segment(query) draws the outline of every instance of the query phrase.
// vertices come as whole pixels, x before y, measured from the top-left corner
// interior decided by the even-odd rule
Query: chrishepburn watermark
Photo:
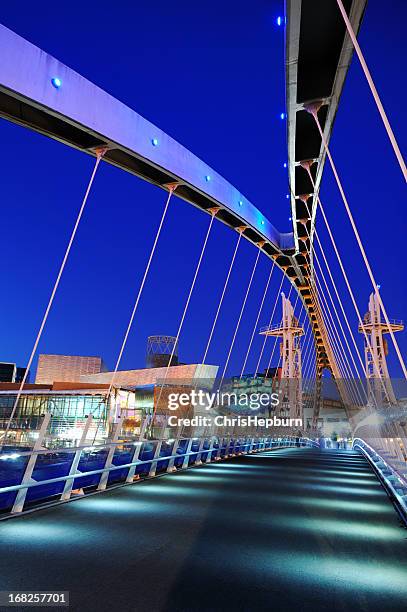
[[[243,416],[230,416],[224,415],[210,416],[196,415],[190,418],[183,417],[179,417],[175,415],[171,415],[168,420],[168,425],[171,427],[208,427],[212,426],[229,427],[260,427],[264,428],[283,427],[294,427],[303,428],[303,421],[301,418],[281,417],[274,416],[270,417],[263,417],[255,415]]]
[[[207,410],[220,407],[235,407],[248,408],[252,410],[258,410],[261,408],[275,407],[279,405],[280,401],[279,393],[253,392],[254,393],[223,392],[219,391],[213,392],[193,389],[188,391],[177,393],[168,393],[168,409],[173,411],[190,406],[194,408],[201,408]]]

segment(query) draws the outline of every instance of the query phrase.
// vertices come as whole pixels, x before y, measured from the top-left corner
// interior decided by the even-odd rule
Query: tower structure
[[[165,335],[148,336],[147,347],[147,357],[146,362],[147,368],[154,368],[172,366],[178,365],[178,342],[176,337]]]
[[[303,335],[304,331],[294,314],[294,310],[289,299],[282,293],[282,318],[281,323],[264,328],[259,332],[263,335],[281,337],[282,341],[280,347],[282,364],[281,385],[282,408],[288,410],[291,418],[303,418],[302,395],[301,348],[300,347],[299,338]]]
[[[404,330],[403,320],[390,320],[390,326],[381,317],[380,305],[377,292],[370,294],[369,303],[369,309],[364,317],[363,324],[359,326],[359,333],[365,334],[369,340],[369,344],[365,339],[365,364],[369,403],[378,407],[388,404],[393,405],[397,404],[396,399],[389,375],[386,359],[388,352],[387,340],[383,337],[391,331],[396,332]]]

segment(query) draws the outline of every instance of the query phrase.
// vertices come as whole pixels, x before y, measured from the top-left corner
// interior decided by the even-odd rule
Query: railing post
[[[118,439],[121,428],[120,416],[118,422],[114,425],[108,453],[104,466],[104,470],[101,475],[97,490],[106,490],[107,484],[109,474],[109,470],[111,466],[115,450],[116,450],[116,443]]]
[[[147,428],[149,424],[149,420],[148,416],[146,416],[141,426],[140,431],[138,442],[134,443],[135,449],[132,458],[131,463],[135,463],[139,458],[144,439]],[[137,466],[135,465],[129,468],[128,474],[126,478],[126,483],[130,483],[134,481],[135,477],[135,474]]]
[[[66,501],[70,499],[72,491],[75,475],[78,473],[77,470],[80,460],[83,448],[82,448],[86,443],[88,432],[91,424],[92,424],[93,417],[91,414],[86,417],[86,421],[78,446],[80,447],[75,453],[70,468],[69,472],[69,476],[65,482],[64,488],[61,497],[61,501]]]
[[[216,436],[218,441],[218,453],[214,460],[216,460],[220,461],[222,459],[221,454],[221,452],[223,444],[223,437],[221,436]]]
[[[210,463],[212,460],[212,455],[214,451],[214,440],[215,440],[214,436],[211,436],[210,441],[207,457],[205,461],[205,463]]]
[[[51,413],[45,413],[40,429],[38,437],[33,447],[32,453],[29,458],[23,477],[20,484],[28,484],[32,479],[32,472],[33,474],[38,454],[34,451],[38,451],[41,449],[47,430],[51,417]],[[27,494],[29,488],[24,488],[18,490],[11,512],[12,514],[22,512]]]
[[[144,440],[147,429],[150,421],[149,416],[146,416],[143,422],[142,423],[140,430],[139,439],[139,441]]]
[[[200,442],[198,450],[197,459],[195,463],[195,465],[201,465],[202,463],[202,455],[203,449],[205,442],[206,438],[205,431],[204,434]]]
[[[248,440],[249,440],[247,436],[246,435],[243,439],[243,442],[241,446],[242,450],[241,450],[240,454],[247,454],[248,444]]]
[[[230,436],[226,444],[226,446],[224,458],[227,459],[229,456],[229,450],[231,445],[232,439]]]
[[[138,461],[141,450],[143,443],[143,439],[142,441],[141,436],[138,441],[135,444],[134,442],[135,448],[131,461],[131,463],[136,463],[134,462]],[[126,478],[126,483],[129,483],[134,481],[137,465],[134,465],[129,468],[128,474]]]
[[[184,469],[188,467],[189,461],[189,455],[191,452],[193,442],[193,438],[189,438],[188,442],[185,453],[186,453],[184,457],[182,465],[182,469]]]
[[[180,437],[177,437],[174,442],[171,454],[174,455],[170,458],[169,463],[169,464],[167,468],[167,472],[169,473],[177,471],[177,468],[175,467],[176,451],[178,450],[180,443]]]
[[[157,440],[157,443],[151,465],[148,475],[148,477],[154,477],[156,474],[158,460],[159,458],[163,440]]]

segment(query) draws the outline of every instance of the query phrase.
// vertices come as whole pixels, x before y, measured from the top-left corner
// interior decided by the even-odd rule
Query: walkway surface
[[[407,530],[402,527],[396,511],[364,458],[353,452],[292,448],[232,459],[124,487],[0,523],[0,590],[70,590],[71,610],[87,612],[124,611],[258,611],[346,611],[407,610]]]

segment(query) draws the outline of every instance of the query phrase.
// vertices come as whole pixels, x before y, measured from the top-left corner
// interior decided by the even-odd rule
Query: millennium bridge
[[[287,0],[285,16],[277,19],[285,31],[287,163],[292,232],[281,233],[267,215],[211,167],[156,126],[70,68],[4,26],[0,26],[0,116],[93,157],[94,165],[73,228],[32,346],[27,347],[27,367],[21,381],[0,388],[0,577],[2,591],[68,592],[72,610],[329,610],[405,610],[407,606],[407,468],[406,367],[395,335],[405,324],[389,317],[330,141],[351,58],[359,60],[393,151],[405,179],[405,163],[357,39],[366,8],[366,0]],[[105,163],[163,189],[163,207],[150,250],[119,345],[114,370],[67,384],[29,385],[27,378],[36,356],[93,185]],[[170,207],[177,197],[195,206],[208,222],[193,277],[187,280],[177,333],[169,343],[168,362],[155,373],[152,409],[141,414],[136,427],[129,374],[119,368]],[[236,238],[215,312],[208,312],[210,332],[202,357],[184,380],[175,375],[174,359],[202,263],[211,245],[212,229],[220,221]],[[211,420],[172,425],[169,401],[172,392],[220,389],[236,393],[250,384],[281,397],[275,408],[268,405],[254,426]],[[367,313],[361,312],[345,266],[330,218],[330,203],[321,202],[320,189],[325,165],[330,164],[361,263],[372,284]],[[207,359],[240,243],[248,240],[255,255],[252,272],[244,287],[240,311],[224,364],[214,370]],[[229,363],[260,257],[269,262],[269,273],[240,373],[229,379]],[[347,420],[348,434],[331,440],[322,430],[324,374],[328,372]],[[93,408],[79,418],[62,411],[56,400],[74,392],[93,395]],[[403,374],[399,386],[393,384],[386,361],[391,349]],[[259,334],[262,342],[255,372],[248,378],[248,357]],[[202,407],[202,415],[237,414],[219,405]],[[344,304],[343,285],[357,323],[356,329]],[[271,278],[278,275],[279,288],[272,297],[268,292]],[[341,271],[340,283],[330,269],[331,256]],[[323,245],[321,223],[330,241]],[[266,419],[273,417],[276,426],[270,431]],[[190,403],[182,414],[193,417]],[[34,411],[34,396],[41,399]],[[279,364],[272,368],[274,353]]]

